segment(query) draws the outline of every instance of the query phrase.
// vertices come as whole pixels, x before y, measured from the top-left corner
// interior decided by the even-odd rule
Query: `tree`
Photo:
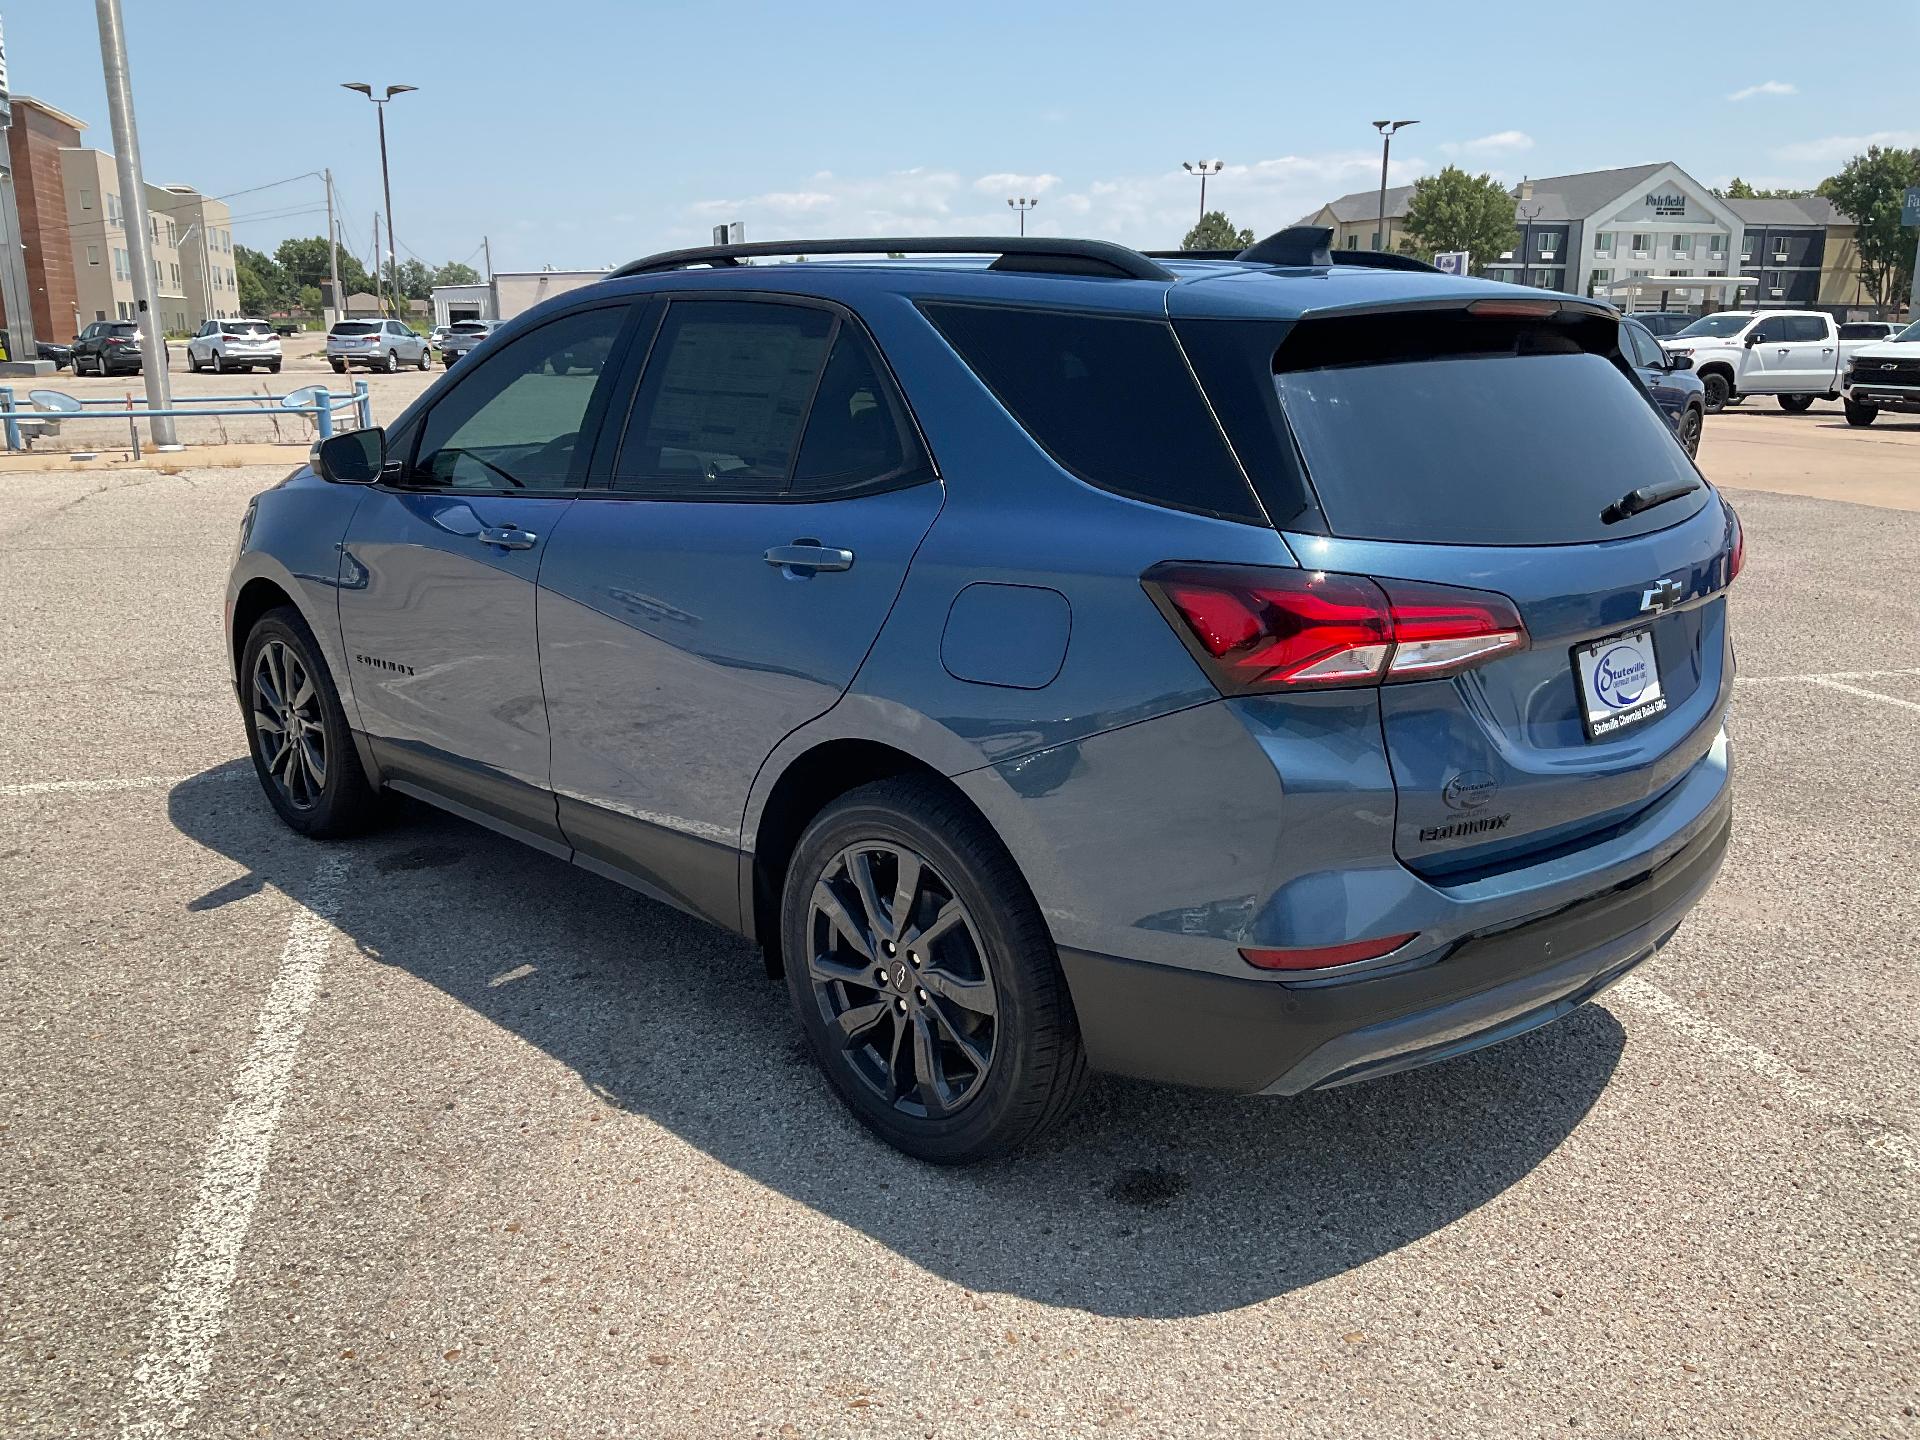
[[[402,295],[408,298],[427,299],[434,282],[433,272],[423,263],[416,259],[410,259],[398,265],[397,282]]]
[[[467,285],[480,283],[481,277],[472,267],[461,262],[448,262],[433,272],[432,281],[433,286]]]
[[[1210,250],[1239,251],[1253,244],[1255,237],[1251,230],[1237,230],[1222,210],[1207,211],[1181,242],[1180,248],[1187,251]]]
[[[243,245],[236,245],[234,249],[234,268],[242,313],[250,315],[266,315],[271,310],[285,307],[289,301],[289,288],[285,271],[272,257]]]
[[[1407,213],[1406,228],[1422,258],[1430,259],[1440,252],[1467,251],[1470,255],[1470,270],[1475,276],[1483,273],[1487,264],[1516,247],[1515,196],[1489,174],[1472,176],[1451,164],[1437,174],[1417,179]]]
[[[295,295],[299,309],[310,315],[318,315],[322,308],[322,293],[317,285],[306,285],[298,288]]]
[[[277,249],[274,258],[286,273],[287,284],[294,288],[307,285],[320,286],[329,279],[329,246],[322,236],[284,240]],[[339,253],[340,280],[344,293],[337,303],[344,304],[345,295],[375,289],[371,278],[357,258],[343,248]]]
[[[1876,305],[1894,305],[1907,295],[1911,284],[1917,231],[1900,225],[1903,194],[1908,187],[1920,185],[1920,148],[1899,149],[1870,146],[1864,155],[1855,156],[1838,174],[1822,182],[1817,191],[1855,223],[1862,283]]]
[[[1755,199],[1804,198],[1814,192],[1804,188],[1757,188],[1735,175],[1724,190],[1716,188],[1711,192],[1723,199]]]

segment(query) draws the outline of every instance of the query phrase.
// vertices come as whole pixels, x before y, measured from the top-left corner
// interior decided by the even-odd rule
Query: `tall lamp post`
[[[409,85],[390,85],[385,88],[384,97],[374,95],[371,84],[344,81],[342,87],[362,94],[378,107],[382,178],[385,203],[391,289],[396,308],[399,297],[399,287],[397,277],[397,250],[395,246],[384,115],[385,106],[398,94],[412,92],[419,88]],[[376,254],[376,279],[378,279],[378,258]]]
[[[1208,178],[1218,174],[1223,169],[1224,161],[1217,159],[1209,161],[1182,162],[1184,170],[1200,179],[1200,202],[1199,219],[1203,222],[1207,212],[1206,207],[1206,186]]]
[[[1417,120],[1377,120],[1371,123],[1381,133],[1383,141],[1383,153],[1379,192],[1375,248],[1391,249],[1387,243],[1385,217],[1389,157],[1392,136],[1400,129],[1419,123]]]
[[[1007,201],[1010,207],[1015,209],[1019,218],[1019,234],[1024,237],[1024,223],[1026,213],[1037,206],[1040,202],[1038,197],[1011,197]]]
[[[1538,203],[1529,208],[1522,206],[1516,206],[1517,212],[1522,222],[1520,257],[1521,265],[1517,283],[1527,284],[1531,257],[1531,227],[1544,207]]]

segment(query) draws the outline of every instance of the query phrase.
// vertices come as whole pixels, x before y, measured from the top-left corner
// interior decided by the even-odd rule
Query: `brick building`
[[[85,122],[30,96],[16,95],[11,98],[12,122],[6,134],[30,296],[34,334],[41,340],[64,341],[75,333],[78,305],[71,230],[64,190],[61,150],[79,145]],[[4,303],[0,301],[0,322],[4,322]]]

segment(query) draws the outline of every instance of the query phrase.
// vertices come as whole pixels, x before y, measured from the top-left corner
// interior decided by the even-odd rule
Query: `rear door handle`
[[[510,550],[523,550],[532,548],[537,542],[538,534],[511,525],[496,527],[483,527],[476,537],[483,543]]]
[[[852,567],[855,557],[851,550],[823,545],[816,541],[803,539],[790,544],[769,548],[764,555],[765,562],[770,565],[806,573],[821,571],[846,571]]]

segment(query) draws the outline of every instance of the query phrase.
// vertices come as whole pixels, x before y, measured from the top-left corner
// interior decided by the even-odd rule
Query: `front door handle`
[[[476,537],[483,543],[510,550],[523,550],[532,548],[538,541],[537,534],[512,525],[496,527],[483,527]]]
[[[821,571],[846,571],[852,567],[855,557],[851,550],[823,545],[812,539],[803,539],[790,544],[769,548],[763,556],[767,564],[805,574]]]

